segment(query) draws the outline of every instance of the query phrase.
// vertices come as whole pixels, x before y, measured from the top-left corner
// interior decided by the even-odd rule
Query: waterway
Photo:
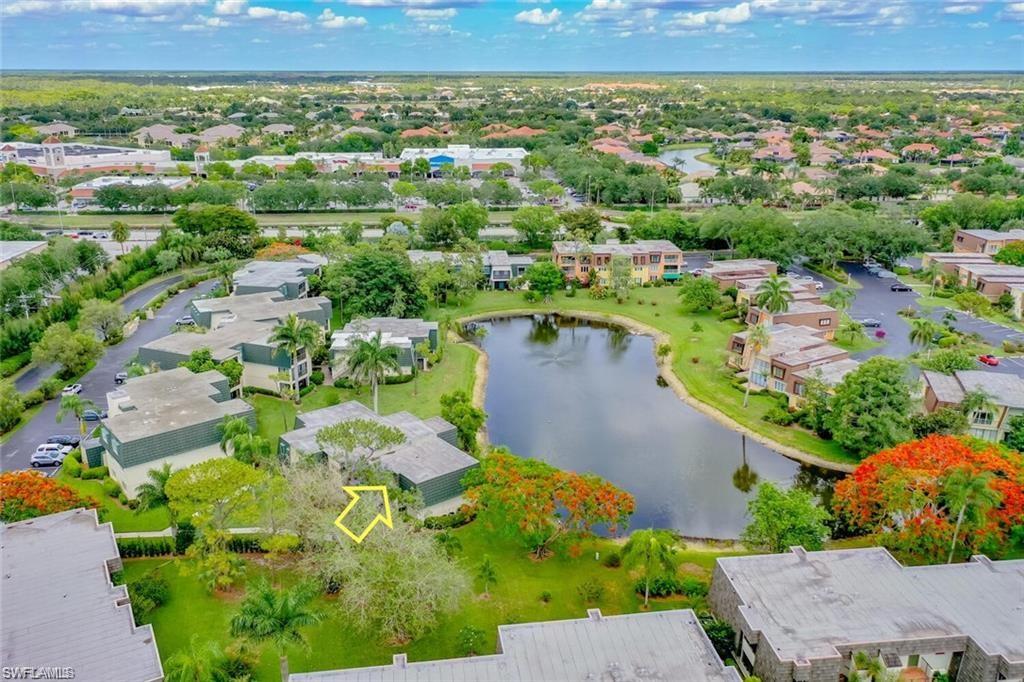
[[[661,386],[653,353],[653,338],[632,334],[619,327],[565,317],[538,315],[482,322],[487,331],[482,344],[490,359],[485,405],[489,440],[522,456],[535,457],[563,469],[597,474],[636,496],[637,507],[630,528],[660,527],[673,529],[688,537],[736,539],[747,523],[746,505],[761,480],[811,489],[827,503],[837,474],[800,464],[738,434],[681,401],[670,388]]]
[[[671,167],[677,167],[677,163],[681,161],[682,165],[677,168],[687,174],[693,173],[699,171],[717,171],[717,167],[704,161],[697,159],[697,156],[702,155],[710,151],[710,149],[705,147],[699,148],[690,148],[664,151],[656,158]]]

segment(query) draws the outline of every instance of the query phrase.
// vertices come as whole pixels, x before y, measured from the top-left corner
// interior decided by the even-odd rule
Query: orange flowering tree
[[[8,523],[64,511],[75,508],[95,507],[94,501],[82,497],[73,489],[35,471],[12,471],[0,474],[0,520]]]
[[[494,453],[482,461],[480,468],[467,475],[467,496],[471,505],[485,523],[526,544],[538,559],[548,555],[555,543],[571,535],[586,535],[596,525],[603,524],[613,533],[626,525],[635,508],[634,497],[595,475],[562,471],[539,460],[522,458],[506,453]]]
[[[301,240],[297,239],[291,242],[279,241],[275,241],[257,251],[255,257],[261,260],[289,260],[299,255],[309,253],[309,249],[305,248],[301,245]]]
[[[1024,457],[1018,452],[966,437],[932,435],[922,439],[904,443],[866,458],[854,471],[836,485],[833,504],[836,514],[852,528],[877,534],[884,545],[924,561],[942,561],[955,548],[968,554],[978,552],[998,556],[1008,549],[1009,538],[1022,536],[1024,524]],[[965,479],[974,481],[981,489],[967,495],[963,492]]]

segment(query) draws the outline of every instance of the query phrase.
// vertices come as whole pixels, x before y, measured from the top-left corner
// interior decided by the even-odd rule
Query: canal
[[[710,151],[710,148],[704,147],[698,148],[689,148],[665,151],[658,156],[658,160],[673,168],[685,173],[689,174],[700,171],[718,171],[717,167],[697,158],[697,157]]]
[[[491,443],[505,446],[518,455],[538,458],[563,469],[597,474],[636,496],[637,507],[630,528],[660,527],[673,529],[688,537],[737,538],[747,523],[746,505],[761,480],[808,488],[828,499],[836,474],[795,462],[731,430],[681,401],[670,388],[660,386],[651,337],[634,335],[619,327],[563,317],[539,315],[488,321],[482,345],[489,357],[489,375],[486,394],[487,428]]]

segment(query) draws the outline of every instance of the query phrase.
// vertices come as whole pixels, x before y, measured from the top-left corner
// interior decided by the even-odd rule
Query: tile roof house
[[[222,124],[205,129],[199,133],[200,140],[208,144],[216,144],[223,141],[230,140],[234,140],[239,138],[246,132],[243,127],[233,124]]]
[[[968,415],[970,435],[986,440],[999,442],[1004,439],[1009,428],[1009,422],[1013,417],[1024,414],[1024,378],[1014,375],[981,370],[961,370],[949,375],[927,370],[921,373],[925,384],[923,407],[929,413],[943,408],[959,406],[969,393],[980,392],[985,395],[987,404]]]
[[[193,134],[183,133],[177,133],[174,126],[163,124],[146,126],[135,131],[132,136],[140,146],[155,143],[161,143],[180,148],[190,146],[198,142],[199,138]]]
[[[296,129],[294,125],[281,123],[275,123],[264,126],[261,130],[262,133],[267,134],[278,134],[285,135],[294,133]]]
[[[61,137],[76,137],[78,129],[66,123],[60,122],[55,122],[51,124],[36,126],[35,130],[38,134],[45,135],[55,135]]]
[[[320,430],[327,426],[357,419],[370,420],[394,427],[403,433],[405,440],[402,444],[374,455],[374,460],[383,468],[395,474],[402,489],[420,491],[425,505],[430,506],[459,497],[463,491],[461,480],[467,472],[478,466],[478,461],[457,447],[457,432],[455,427],[440,417],[423,420],[407,412],[400,412],[389,415],[379,415],[359,402],[350,401],[341,404],[298,414],[295,421],[295,429],[282,434],[279,443],[279,455],[283,458],[294,458],[304,455],[320,456],[329,460],[329,453],[324,453],[316,438]]]
[[[396,655],[391,665],[353,669],[293,674],[291,682],[539,682],[598,681],[638,682],[642,680],[669,682],[741,682],[736,669],[722,663],[691,609],[687,609],[605,616],[597,609],[590,609],[587,618],[499,626],[497,654],[442,660],[409,662],[405,654]]]
[[[735,658],[742,674],[766,680],[840,680],[849,674],[852,656],[860,651],[882,660],[888,669],[902,679],[931,679],[934,672],[953,673],[955,679],[988,682],[1024,677],[1024,639],[1021,635],[1024,614],[1024,560],[994,562],[977,555],[968,563],[925,566],[903,566],[884,548],[873,548],[808,552],[796,546],[786,553],[717,559],[708,599],[714,612],[736,629]]]
[[[152,625],[136,626],[126,586],[112,584],[111,574],[123,568],[111,524],[99,524],[95,509],[76,509],[0,526],[0,570],[3,594],[0,604],[0,666],[6,671],[32,668],[37,673],[52,672],[48,677],[93,682],[128,680],[135,682],[156,682],[165,679]]]

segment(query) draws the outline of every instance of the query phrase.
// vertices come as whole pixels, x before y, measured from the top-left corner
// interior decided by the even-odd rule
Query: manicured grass
[[[141,512],[137,512],[121,505],[119,501],[106,495],[99,480],[85,480],[70,476],[62,469],[57,476],[58,481],[73,488],[82,495],[96,500],[99,504],[103,522],[112,522],[115,532],[125,532],[156,531],[166,529],[170,524],[170,518],[166,507],[161,507]]]
[[[538,563],[532,560],[522,546],[498,537],[478,522],[454,531],[463,545],[456,557],[472,577],[483,556],[488,555],[497,567],[497,583],[490,587],[490,598],[481,598],[482,586],[477,581],[457,612],[442,618],[435,629],[414,642],[395,647],[355,628],[333,599],[321,598],[318,604],[328,616],[323,623],[306,631],[311,646],[309,650],[293,649],[289,657],[292,672],[387,664],[394,653],[407,652],[411,661],[458,657],[458,631],[468,625],[484,631],[486,654],[496,650],[497,626],[507,623],[583,618],[587,608],[599,607],[607,615],[641,611],[642,600],[632,590],[634,579],[626,568],[608,569],[595,559],[595,552],[603,556],[617,548],[611,540],[593,539],[582,542],[577,559],[559,555]],[[153,614],[153,623],[161,656],[165,659],[187,644],[193,633],[202,641],[213,640],[229,645],[229,621],[242,597],[241,590],[227,595],[208,595],[194,577],[181,577],[174,561],[147,559],[125,561],[125,578],[129,581],[158,566],[171,585],[171,599]],[[681,573],[708,580],[716,557],[741,553],[682,549],[675,557]],[[249,579],[264,575],[285,586],[298,578],[288,567],[275,571],[261,559],[249,561]],[[277,657],[269,647],[263,647],[256,680],[277,680]],[[576,590],[587,578],[596,578],[604,587],[604,597],[595,604],[585,604]],[[652,600],[652,610],[706,607],[704,598]],[[547,604],[540,599],[542,592],[550,592],[551,598]]]
[[[875,339],[871,329],[865,327],[864,333],[852,339],[837,330],[836,337],[833,342],[836,345],[852,354],[854,354],[875,348],[883,344],[885,342]],[[847,313],[841,313],[840,328],[852,320]]]
[[[472,393],[477,352],[466,344],[447,343],[442,361],[426,372],[421,372],[416,380],[403,384],[381,386],[379,390],[380,411],[383,415],[406,410],[422,419],[440,415],[439,399],[442,394],[458,390]],[[304,398],[300,406],[270,396],[254,395],[250,400],[256,409],[259,434],[271,441],[271,447],[276,449],[278,436],[293,427],[296,410],[309,411],[355,399],[372,409],[372,393],[368,386],[357,389],[341,389],[323,384]]]
[[[733,383],[733,374],[725,365],[729,335],[744,328],[738,321],[720,321],[714,312],[687,313],[678,301],[678,289],[670,287],[633,290],[629,301],[619,305],[615,300],[594,300],[583,290],[570,299],[561,291],[548,303],[528,303],[516,292],[481,292],[467,305],[453,309],[432,310],[431,314],[437,318],[450,314],[456,317],[520,309],[540,312],[581,311],[630,317],[669,334],[675,357],[673,369],[693,397],[717,409],[741,424],[776,441],[835,462],[854,463],[859,461],[835,442],[823,440],[810,432],[794,427],[783,427],[766,422],[761,419],[778,401],[768,394],[752,394],[748,408],[742,407],[743,391]],[[693,331],[693,323],[698,323],[702,331]]]
[[[171,214],[132,214],[128,215],[106,214],[87,214],[69,215],[20,213],[17,221],[41,227],[54,228],[64,227],[69,230],[100,227],[109,228],[111,221],[120,220],[132,227],[158,227],[171,224]],[[358,221],[367,224],[377,224],[385,215],[393,215],[392,211],[363,212],[261,213],[256,215],[257,223],[263,226],[291,226],[320,225],[335,226],[354,221]],[[491,223],[510,223],[512,211],[489,211],[489,219]],[[403,213],[417,220],[419,213]]]

